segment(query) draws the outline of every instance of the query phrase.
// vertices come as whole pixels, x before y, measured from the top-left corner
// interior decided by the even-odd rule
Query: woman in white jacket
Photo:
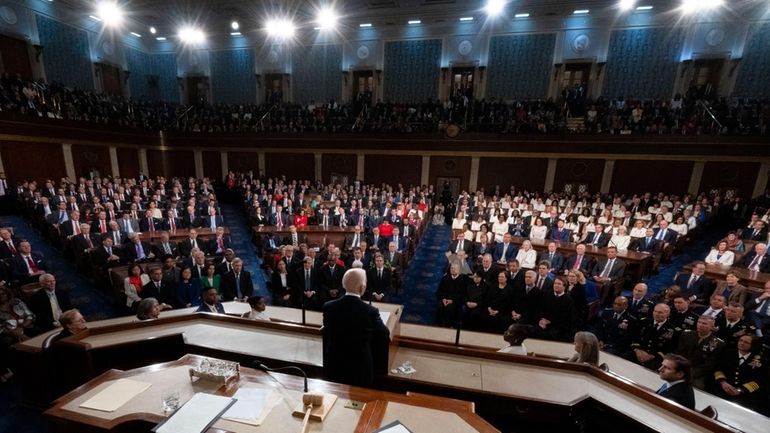
[[[734,253],[727,248],[727,241],[720,241],[717,246],[717,248],[711,250],[704,260],[708,264],[719,264],[725,266],[731,266],[733,263],[735,258]]]

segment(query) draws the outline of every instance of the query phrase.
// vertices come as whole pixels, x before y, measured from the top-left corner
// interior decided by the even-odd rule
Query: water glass
[[[180,401],[179,390],[170,389],[165,391],[161,393],[162,404],[163,410],[166,415],[178,409],[180,405]]]

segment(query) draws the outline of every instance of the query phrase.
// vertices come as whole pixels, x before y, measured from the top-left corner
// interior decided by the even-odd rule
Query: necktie
[[[573,269],[576,270],[578,270],[582,261],[582,256],[580,255],[578,255],[575,262]]]
[[[456,252],[457,253],[462,250],[463,250],[463,243],[462,238],[458,243],[457,245]]]
[[[113,240],[115,245],[120,245],[120,241],[119,234],[116,230],[116,232],[113,232]]]
[[[212,230],[215,230],[216,228],[216,220],[215,216],[211,216],[210,219],[210,225]]]
[[[305,291],[309,291],[311,282],[310,279],[310,271],[308,270],[306,270],[305,275]]]
[[[7,242],[8,247],[12,255],[16,255],[17,252],[12,242]]]
[[[692,286],[697,280],[697,276],[693,275],[692,275],[689,282],[688,281],[687,289],[690,289]]]
[[[603,278],[606,278],[609,274],[613,264],[614,260],[614,259],[610,260],[609,260],[606,265],[600,276]]]
[[[382,269],[379,269],[378,272],[378,278],[381,279],[382,279]]]
[[[758,309],[758,314],[759,312],[760,317],[764,317],[767,315],[768,309],[770,306],[770,298],[766,298],[763,302],[762,306]]]
[[[594,236],[592,244],[594,245],[598,245],[598,243],[600,235],[599,233],[594,233]]]
[[[39,272],[39,269],[37,265],[32,259],[31,255],[26,256],[26,260],[31,272],[29,273],[33,274]]]
[[[634,299],[632,303],[633,308],[636,309],[638,307],[639,301],[639,300]]]
[[[58,301],[55,295],[55,293],[49,292],[48,291],[49,302],[52,312],[53,318],[56,323],[59,319],[61,314],[61,310],[59,306]]]
[[[740,366],[745,362],[745,358],[743,356],[739,356],[738,365]]]
[[[755,255],[754,259],[753,259],[748,268],[749,270],[754,271],[758,271],[757,267],[759,260],[761,256],[757,255]]]
[[[192,244],[192,248],[194,249],[198,248],[197,243],[197,242],[194,238],[191,243]]]
[[[140,243],[137,243],[135,246],[137,259],[141,260],[142,259],[145,257],[143,249]]]
[[[164,248],[167,254],[172,254],[171,247],[170,249],[170,244],[166,243],[164,243]]]
[[[107,253],[108,257],[111,257],[112,255],[112,250],[109,246],[107,249]]]
[[[176,229],[175,224],[175,220],[176,219],[172,218],[170,220],[170,227],[172,231],[175,231]]]
[[[662,240],[664,239],[665,231],[666,230],[660,230],[657,237],[658,240]]]
[[[298,236],[295,232],[292,236],[292,242],[293,246],[298,246]]]
[[[543,285],[544,279],[541,275],[538,280],[537,287],[541,289]]]
[[[148,227],[150,232],[154,232],[155,231],[155,227],[154,222],[152,218],[148,218]]]
[[[59,224],[62,224],[65,220],[66,216],[66,212],[63,210],[61,210],[60,213],[59,220]]]
[[[217,252],[224,252],[224,247],[222,238],[217,238],[217,240],[219,251]]]
[[[80,234],[81,232],[79,225],[79,222],[75,221],[73,221],[74,229],[75,234]]]
[[[241,287],[239,275],[241,274],[237,273],[235,274],[236,286],[236,290],[238,299],[240,299],[243,297],[241,291]]]
[[[619,313],[615,313],[614,316],[614,320],[616,320],[616,321],[620,319],[620,315]]]
[[[667,390],[669,386],[667,382],[666,381],[656,392],[656,394],[661,395],[663,395]]]
[[[107,230],[105,221],[103,220],[101,220],[100,223],[100,233],[105,234]]]
[[[85,238],[89,249],[93,248],[93,245],[89,235],[88,237],[87,233],[86,235],[84,235]]]
[[[501,256],[501,260],[507,259],[506,258],[506,253],[508,246],[508,244],[503,244],[502,254]]]

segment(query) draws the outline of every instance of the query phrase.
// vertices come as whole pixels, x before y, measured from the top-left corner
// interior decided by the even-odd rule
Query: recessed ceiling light
[[[232,29],[236,31],[239,29],[239,23],[236,21],[232,21],[231,26]]]
[[[168,39],[165,37],[156,37],[156,40],[160,41],[164,41]]]
[[[644,6],[640,6],[636,7],[636,10],[639,11],[646,11],[654,9],[652,5],[646,5]]]
[[[461,17],[460,16],[459,21],[464,22],[473,21],[474,19],[474,17]]]
[[[141,34],[134,32],[130,32],[130,34],[136,37],[141,38],[142,36]]]
[[[526,18],[530,16],[530,14],[528,13],[518,13],[513,16],[516,18]]]
[[[233,36],[240,36],[242,35],[241,32],[235,31],[237,32],[231,32],[230,35]]]
[[[154,27],[150,27],[149,30],[151,34],[155,34],[157,33],[157,29]]]
[[[368,28],[372,27],[372,24],[370,23],[363,23],[359,24],[359,27],[362,28]]]
[[[589,10],[587,9],[579,9],[574,11],[573,14],[577,15],[584,14],[588,14],[589,12]]]
[[[421,20],[410,20],[409,19],[408,24],[412,25],[417,24],[421,24]]]

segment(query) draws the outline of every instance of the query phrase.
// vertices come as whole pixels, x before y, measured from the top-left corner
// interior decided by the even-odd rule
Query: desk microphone
[[[304,379],[304,392],[308,392],[308,379],[307,375],[305,371],[299,367],[295,366],[288,366],[275,368],[271,368],[262,363],[260,360],[255,360],[251,363],[251,367],[266,371],[273,372],[278,372],[288,370],[293,370],[297,371],[301,373]]]

